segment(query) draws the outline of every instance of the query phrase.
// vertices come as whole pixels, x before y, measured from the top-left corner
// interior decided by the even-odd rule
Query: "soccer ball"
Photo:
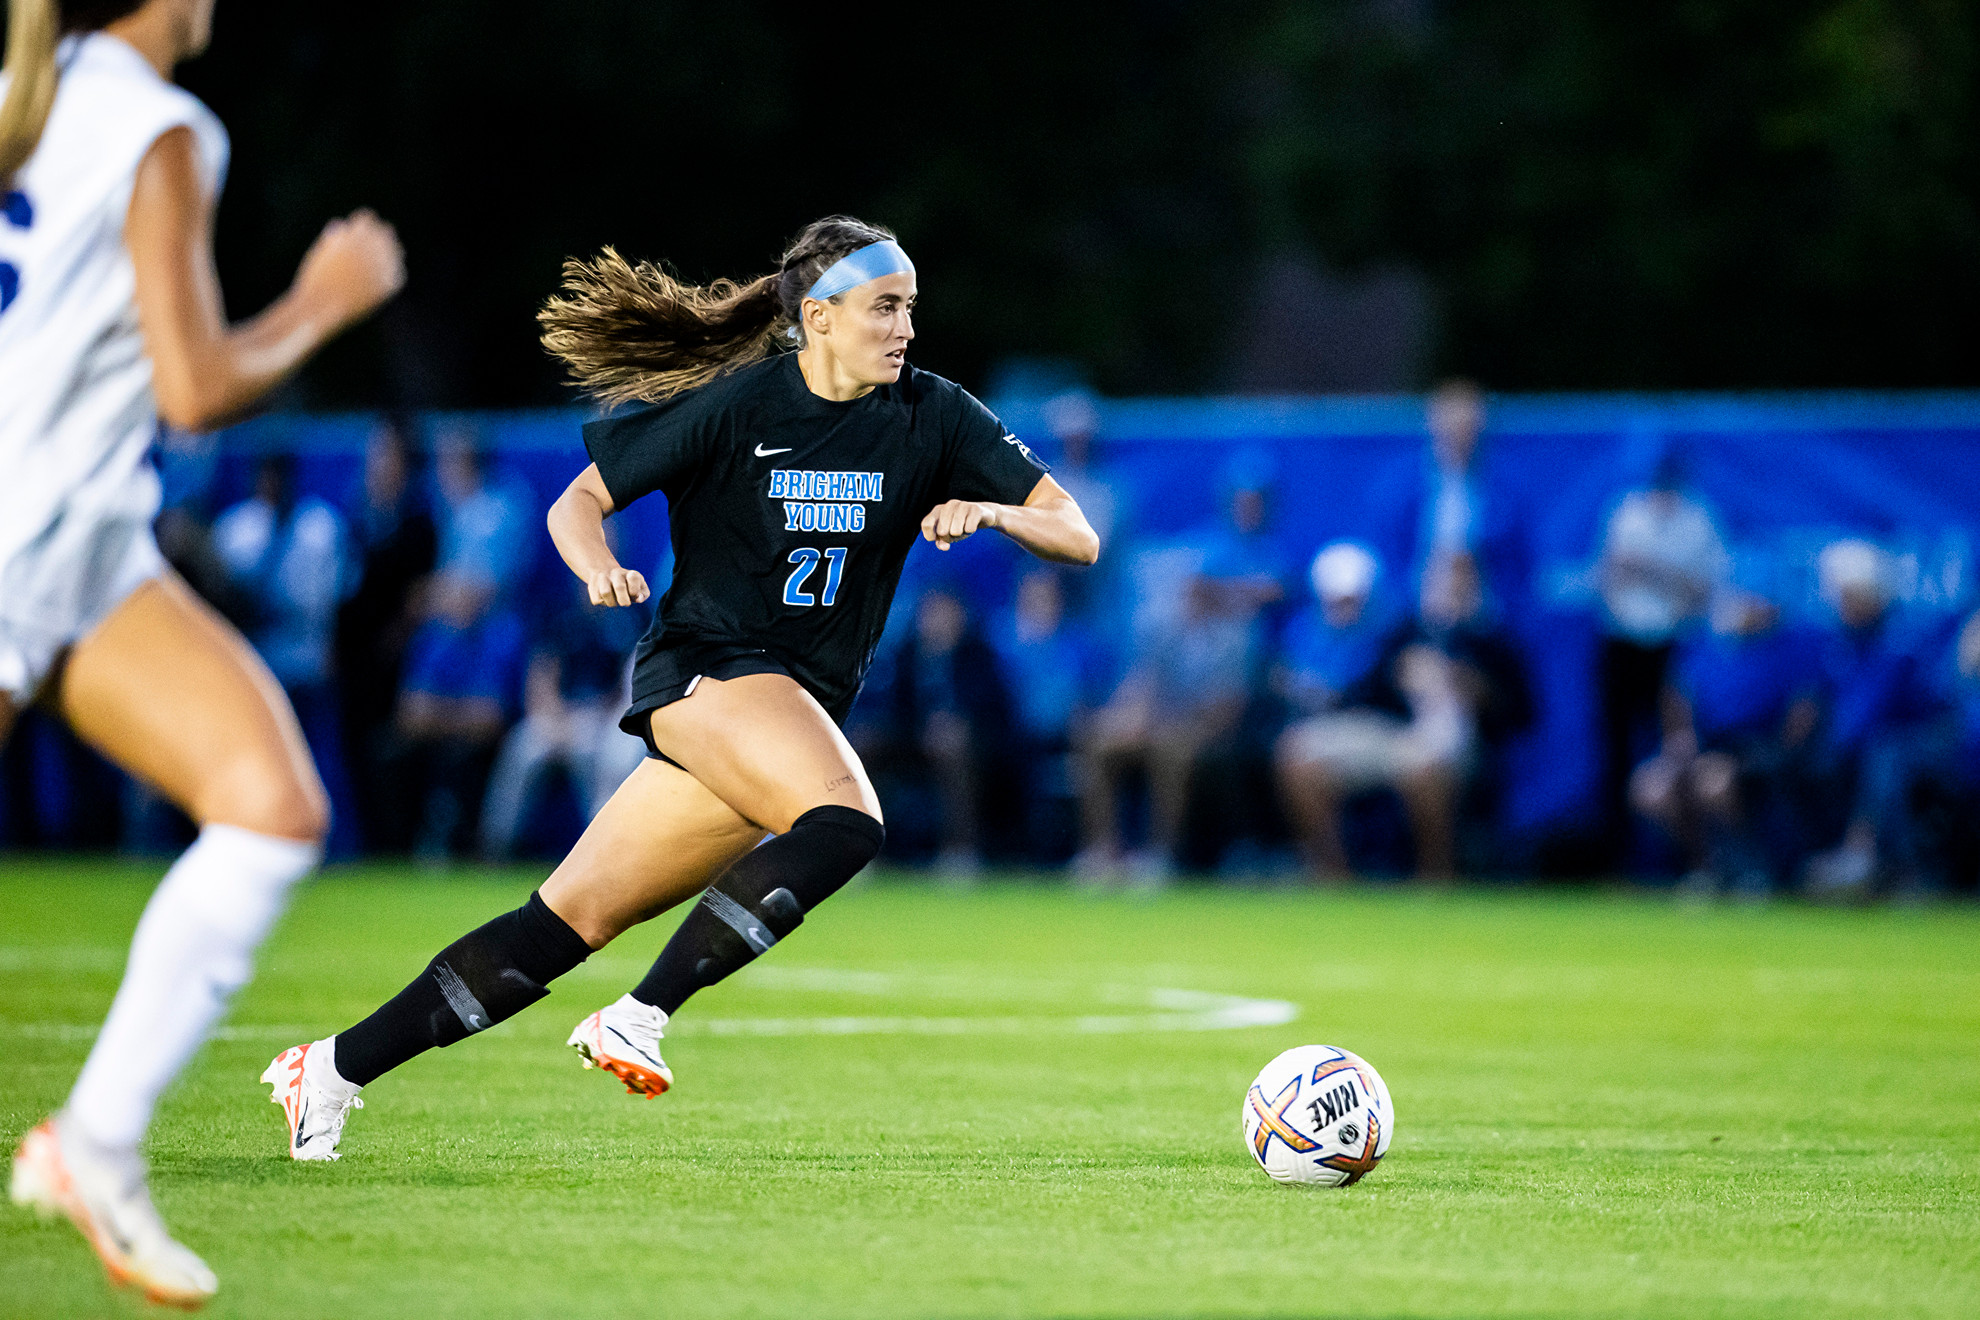
[[[1279,1182],[1326,1186],[1349,1186],[1368,1174],[1387,1152],[1395,1122],[1388,1089],[1373,1067],[1351,1052],[1324,1045],[1308,1045],[1287,1050],[1267,1064],[1247,1092],[1242,1115],[1246,1147],[1266,1173]]]

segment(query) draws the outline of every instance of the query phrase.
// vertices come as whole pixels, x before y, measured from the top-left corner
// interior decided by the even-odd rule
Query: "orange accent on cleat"
[[[578,1052],[582,1064],[586,1069],[597,1068],[614,1076],[625,1086],[627,1093],[653,1099],[670,1089],[672,1078],[663,1068],[656,1070],[613,1051],[603,1039],[602,1013],[594,1013],[580,1023],[567,1043]]]
[[[670,1089],[670,1079],[640,1065],[601,1053],[595,1055],[585,1042],[574,1045],[579,1052],[583,1066],[587,1069],[596,1068],[608,1072],[624,1084],[628,1093],[653,1099]]]
[[[300,1117],[300,1094],[305,1062],[310,1046],[305,1044],[284,1051],[273,1060],[263,1074],[261,1080],[274,1088],[269,1100],[282,1108],[289,1129],[291,1154],[293,1154]]]
[[[60,1150],[59,1139],[51,1118],[31,1129],[14,1156],[15,1200],[31,1205],[45,1217],[59,1213],[74,1225],[98,1256],[112,1284],[126,1287],[133,1281],[124,1252],[99,1225],[75,1189]],[[32,1200],[21,1189],[32,1188]]]
[[[627,1087],[629,1093],[642,1095],[650,1100],[669,1090],[670,1082],[658,1074],[632,1064],[616,1060],[608,1060],[604,1066]]]
[[[191,1311],[200,1309],[211,1295],[203,1291],[180,1291],[143,1276],[123,1244],[100,1221],[77,1190],[63,1155],[52,1117],[29,1131],[13,1157],[10,1198],[47,1218],[59,1214],[70,1221],[97,1256],[112,1286],[138,1289],[150,1302]]]

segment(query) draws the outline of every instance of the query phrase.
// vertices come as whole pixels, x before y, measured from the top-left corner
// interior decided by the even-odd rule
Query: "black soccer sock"
[[[647,975],[631,992],[634,998],[672,1015],[697,990],[713,985],[756,958],[801,923],[804,915],[839,889],[877,855],[885,838],[883,825],[871,815],[852,808],[828,805],[812,809],[797,819],[789,831],[762,844],[730,868],[704,895],[673,935]]]
[[[545,904],[537,892],[523,906],[492,920],[444,949],[407,987],[364,1020],[336,1036],[335,1057],[337,1072],[351,1083],[362,1086],[430,1048],[447,1046],[508,1018],[548,994],[547,983],[585,961],[592,951],[584,939]]]

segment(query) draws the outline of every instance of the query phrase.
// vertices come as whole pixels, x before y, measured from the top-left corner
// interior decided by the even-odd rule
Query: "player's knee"
[[[261,758],[244,758],[210,785],[200,812],[201,822],[230,824],[262,835],[320,844],[329,833],[330,805],[326,790],[313,770],[304,773],[287,764],[271,765]]]
[[[321,844],[326,838],[330,830],[331,812],[327,793],[313,774],[306,782],[295,780],[282,786],[257,805],[258,831],[275,836]]]
[[[885,842],[885,827],[877,814],[849,807],[828,805],[814,808],[806,812],[793,823],[791,833],[804,832],[803,836],[813,848],[829,849],[850,877],[876,858]]]

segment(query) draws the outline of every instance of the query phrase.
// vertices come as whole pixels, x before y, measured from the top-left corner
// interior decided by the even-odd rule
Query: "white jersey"
[[[0,625],[74,635],[117,603],[102,599],[139,540],[148,543],[161,492],[147,455],[157,425],[152,375],[137,320],[133,267],[123,238],[137,167],[161,134],[184,125],[195,133],[203,183],[217,197],[227,165],[229,140],[217,118],[195,97],[162,78],[130,45],[106,33],[67,38],[59,48],[59,88],[38,148],[13,179],[0,207]]]

